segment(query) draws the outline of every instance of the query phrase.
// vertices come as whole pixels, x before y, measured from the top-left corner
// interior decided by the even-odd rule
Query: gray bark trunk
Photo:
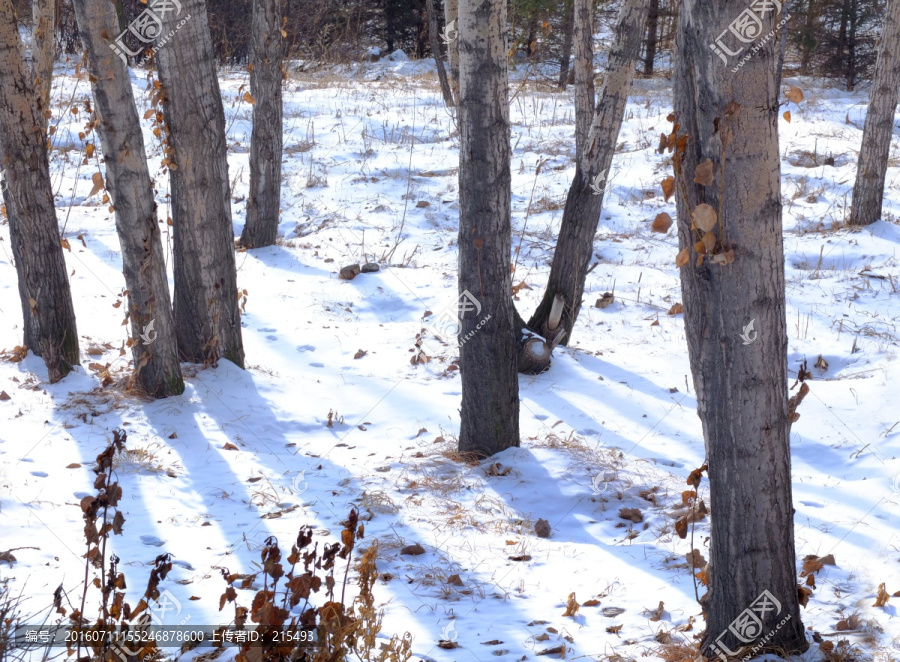
[[[250,190],[246,213],[246,222],[240,240],[241,245],[249,248],[270,246],[276,242],[279,221],[282,172],[281,168],[283,140],[282,123],[282,21],[279,0],[253,0],[251,38],[251,66],[250,79],[251,95],[255,100],[253,107],[250,165]]]
[[[858,226],[871,224],[881,218],[886,172],[892,137],[900,83],[900,0],[889,0],[887,11],[880,39],[868,110],[865,121],[849,223]]]
[[[511,220],[510,126],[508,105],[506,0],[460,0],[460,76],[461,91],[459,110],[461,137],[459,179],[460,203],[459,246],[460,338],[460,366],[462,385],[461,423],[459,441],[459,451],[485,456],[519,445],[519,409],[517,363],[517,340],[520,330],[515,328],[510,275]]]
[[[40,105],[42,115],[50,106],[50,96],[55,50],[56,0],[33,0],[32,9],[32,57],[36,91]],[[49,117],[43,116],[42,126],[46,135]]]
[[[745,49],[727,64],[709,47],[748,6],[745,0],[684,1],[677,34],[674,95],[676,121],[681,124],[678,136],[688,136],[681,163],[675,163],[679,242],[690,258],[681,271],[685,324],[690,361],[709,465],[711,532],[708,593],[705,597],[707,628],[700,650],[710,659],[754,646],[771,633],[755,654],[769,652],[794,653],[807,648],[799,609],[793,521],[788,392],[785,286],[778,136],[777,40],[769,40],[736,73],[731,70],[752,44],[742,43],[729,34],[725,43],[730,50]],[[709,255],[699,256],[695,245],[702,233],[692,226],[691,213],[701,204],[708,204],[719,219],[712,230],[716,253],[732,248],[734,262],[716,265]],[[746,637],[741,642],[729,627],[748,608],[761,622],[758,632],[739,629]],[[698,164],[711,158],[715,180],[708,186],[694,183]],[[771,2],[761,17],[761,35],[768,34],[782,17]],[[764,612],[758,609],[762,591],[768,591],[781,606]]]
[[[459,50],[458,33],[459,7],[458,0],[444,0],[445,28],[444,34],[447,40],[447,44],[449,68],[449,81],[454,98],[458,100],[459,94]]]
[[[165,261],[139,117],[135,105],[127,66],[108,46],[117,34],[118,21],[114,5],[107,0],[73,0],[82,43],[85,48],[98,121],[96,128],[100,138],[106,171],[107,188],[112,196],[123,261],[123,269],[128,295],[135,383],[144,392],[156,398],[180,394],[184,391],[168,285]]]
[[[430,46],[435,63],[443,98],[446,106],[451,107],[455,107],[455,100],[447,75],[442,56],[441,43],[438,30],[439,26],[439,21],[434,8],[434,0],[426,0],[426,8],[428,16]]]
[[[204,0],[181,0],[181,12],[168,11],[163,18],[162,39],[169,39],[156,53],[160,80],[165,93],[164,114],[176,169],[170,169],[172,214],[174,229],[174,311],[179,349],[183,360],[208,364],[224,357],[243,368],[244,360],[237,292],[224,114]]]
[[[643,72],[645,76],[652,76],[654,69],[657,48],[658,34],[659,0],[651,0],[647,20],[647,38],[646,49],[644,59],[644,68]]]
[[[593,63],[593,0],[574,0],[574,24],[573,31],[575,58],[574,65],[575,97],[575,111],[576,127],[575,132],[576,162],[582,162],[592,120],[595,101],[595,93]]]
[[[11,0],[0,0],[0,153],[3,157],[0,167],[5,170],[3,197],[7,207],[12,247],[18,279],[18,286],[23,313],[25,346],[44,359],[51,383],[59,381],[79,362],[79,346],[74,310],[58,228],[49,171],[47,148],[41,129],[43,119],[32,80],[32,73],[25,68],[24,53]]]
[[[566,0],[565,9],[565,17],[563,27],[563,32],[564,38],[560,60],[560,72],[558,82],[558,88],[563,91],[567,86],[569,79],[570,62],[571,58],[573,43],[573,35],[575,19],[575,11],[574,0]]]
[[[572,330],[581,306],[585,280],[594,246],[593,241],[599,221],[605,190],[631,84],[633,79],[635,63],[638,58],[649,4],[649,0],[626,0],[621,7],[615,31],[615,42],[608,58],[608,66],[581,159],[576,162],[576,172],[568,193],[547,287],[543,298],[529,322],[529,328],[548,338],[547,322],[555,297],[562,294],[566,303],[561,323],[565,332],[564,345],[572,338]]]

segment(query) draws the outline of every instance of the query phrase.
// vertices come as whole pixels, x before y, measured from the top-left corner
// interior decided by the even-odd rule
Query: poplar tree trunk
[[[250,163],[250,190],[246,213],[246,221],[240,240],[241,245],[249,248],[270,246],[276,242],[280,213],[283,135],[282,126],[282,25],[280,0],[253,0],[251,38],[251,66],[250,79],[251,95],[255,101],[253,106]]]
[[[32,57],[36,91],[40,105],[43,121],[42,125],[45,135],[49,119],[44,111],[50,109],[50,97],[55,50],[56,0],[33,0],[32,7]]]
[[[454,98],[458,100],[459,94],[459,48],[458,35],[459,7],[458,0],[444,0],[445,27],[445,33],[447,40],[447,44],[449,68],[449,81]]]
[[[460,76],[461,90],[459,110],[461,136],[459,178],[460,204],[459,245],[460,339],[460,365],[462,397],[459,451],[488,456],[510,447],[519,447],[519,409],[517,363],[517,335],[511,291],[510,257],[511,253],[511,210],[510,135],[507,68],[507,0],[461,0],[459,6]]]
[[[224,357],[243,368],[244,360],[237,292],[224,114],[204,0],[181,0],[181,13],[170,10],[164,14],[160,40],[170,38],[156,53],[159,75],[165,97],[163,104],[169,146],[174,148],[173,160],[177,168],[170,169],[172,212],[174,230],[174,312],[179,350],[183,360],[209,365]]]
[[[881,218],[886,172],[892,137],[900,83],[900,0],[889,0],[879,44],[868,110],[865,121],[851,208],[849,224],[859,226],[871,224]]]
[[[711,534],[708,594],[702,598],[708,623],[700,651],[709,658],[740,656],[754,646],[762,645],[751,657],[767,652],[794,653],[807,648],[799,610],[792,499],[785,287],[778,131],[777,39],[768,41],[735,74],[709,46],[748,6],[745,0],[685,1],[679,22],[674,79],[675,115],[687,148],[676,150],[676,189],[679,242],[688,260],[680,270],[688,351],[706,447],[711,500]],[[699,255],[696,245],[702,232],[692,228],[692,214],[700,204],[707,204],[718,220],[712,231],[717,257]],[[763,36],[771,31],[782,17],[771,3],[761,16]],[[710,158],[714,179],[710,185],[695,183],[698,165]],[[752,47],[731,38],[730,48]],[[772,609],[760,609],[760,595]],[[728,261],[726,250],[733,250],[733,263]]]
[[[564,7],[565,15],[563,29],[563,38],[564,38],[560,60],[560,72],[558,82],[558,88],[563,91],[567,86],[569,79],[570,62],[573,44],[573,35],[575,19],[575,4],[574,0],[567,0]]]
[[[593,115],[595,95],[593,64],[593,0],[574,0],[574,26],[573,31],[575,58],[574,67],[575,97],[575,111],[576,127],[575,132],[576,162],[582,161]]]
[[[7,207],[13,256],[15,261],[24,323],[24,345],[45,360],[51,384],[60,381],[79,361],[79,347],[74,308],[59,234],[49,171],[47,148],[42,128],[43,119],[31,73],[26,67],[12,0],[0,0],[0,154],[4,155],[0,168],[5,170],[3,197]]]
[[[565,335],[561,343],[566,344],[571,338],[572,330],[581,306],[585,280],[594,246],[593,242],[599,222],[606,185],[634,73],[635,65],[638,58],[650,0],[625,0],[618,16],[615,31],[615,42],[609,54],[607,71],[593,115],[586,143],[576,164],[576,171],[568,193],[547,286],[542,301],[527,324],[532,330],[548,339],[556,336],[558,331],[547,326],[554,300],[559,294],[565,301],[561,324]]]
[[[651,0],[647,20],[647,38],[643,72],[645,76],[652,76],[654,69],[655,60],[657,48],[658,34],[659,0]]]
[[[184,390],[168,286],[165,261],[139,117],[134,101],[128,67],[108,46],[117,34],[118,20],[114,5],[107,0],[73,0],[81,40],[87,54],[87,62],[98,119],[96,130],[100,138],[106,171],[106,185],[112,196],[127,288],[136,385],[146,394],[157,397],[181,394]]]
[[[437,15],[434,9],[434,0],[426,0],[426,10],[428,14],[428,18],[430,46],[435,63],[443,98],[446,106],[451,107],[455,107],[455,99],[449,83],[444,65],[438,29],[439,23]]]

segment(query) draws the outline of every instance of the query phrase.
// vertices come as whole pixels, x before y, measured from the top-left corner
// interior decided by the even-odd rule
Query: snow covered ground
[[[237,254],[238,286],[246,294],[243,327],[248,369],[186,367],[187,391],[180,397],[147,403],[101,385],[101,371],[118,380],[130,369],[121,301],[124,284],[113,218],[98,196],[88,197],[97,161],[82,162],[88,80],[61,63],[55,82],[53,177],[82,344],[83,367],[52,387],[39,357],[0,363],[0,482],[0,550],[22,547],[2,573],[32,611],[48,606],[60,582],[75,604],[83,581],[81,497],[92,492],[93,461],[118,426],[127,430],[131,459],[117,468],[124,491],[125,535],[112,538],[131,589],[143,589],[152,558],[169,551],[177,565],[163,585],[177,606],[165,622],[214,625],[229,621],[217,608],[225,585],[217,568],[253,573],[264,539],[274,535],[288,548],[301,524],[312,524],[323,543],[336,541],[350,507],[360,508],[368,539],[381,541],[376,599],[385,609],[384,636],[410,631],[416,660],[523,660],[564,644],[567,659],[679,660],[663,643],[689,640],[704,628],[686,555],[692,547],[674,532],[687,475],[705,460],[680,315],[667,313],[680,299],[676,236],[650,233],[650,222],[660,211],[675,213],[658,186],[672,166],[653,150],[671,109],[670,88],[665,81],[638,81],[630,100],[595,245],[595,259],[572,347],[558,350],[547,374],[520,378],[522,445],[474,466],[454,456],[460,389],[454,347],[437,341],[427,322],[456,301],[458,137],[429,65],[399,60],[291,77],[286,91],[283,211],[279,246]],[[900,660],[900,626],[894,602],[873,608],[878,585],[900,591],[900,369],[897,362],[900,307],[900,143],[892,149],[883,221],[858,232],[840,227],[849,205],[867,98],[790,79],[807,95],[780,124],[788,294],[789,364],[794,375],[805,358],[814,377],[792,433],[797,555],[835,556],[816,577],[817,589],[802,613],[805,625],[828,641],[849,640],[864,659]],[[514,245],[519,309],[527,318],[542,292],[567,187],[572,177],[574,113],[570,95],[541,91],[516,74],[511,89]],[[249,184],[250,105],[240,99],[247,86],[246,72],[224,71],[221,80],[226,106],[235,235],[241,233]],[[13,349],[23,336],[6,222],[0,228],[0,348]],[[160,150],[146,123],[161,219],[167,217],[167,178],[159,173]],[[382,271],[340,281],[341,265],[378,261]],[[706,518],[695,525],[694,548],[708,557]],[[148,107],[145,71],[133,79],[141,113]],[[426,364],[412,364],[419,338],[435,356]],[[550,539],[536,537],[533,524],[541,517],[553,527]],[[857,612],[859,629],[838,633],[836,624]],[[639,508],[642,522],[619,518],[620,508]],[[562,616],[571,593],[582,606],[575,616]],[[423,555],[400,555],[402,546],[421,543]],[[603,309],[593,305],[608,290],[616,301]],[[454,639],[459,648],[438,648],[440,639]],[[803,659],[822,659],[815,645]]]

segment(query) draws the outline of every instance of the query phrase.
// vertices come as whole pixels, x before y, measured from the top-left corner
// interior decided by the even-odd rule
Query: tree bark
[[[779,112],[776,79],[777,39],[756,44],[761,48],[736,73],[709,47],[748,6],[745,0],[723,0],[713,3],[685,0],[678,29],[674,86],[675,116],[687,146],[676,148],[675,162],[679,244],[689,258],[681,273],[688,352],[705,442],[710,484],[711,537],[708,593],[705,597],[707,628],[700,650],[709,658],[731,659],[737,649],[761,645],[751,657],[768,652],[794,653],[807,647],[799,611],[793,523],[788,390],[785,286],[778,135]],[[693,225],[691,213],[702,203],[710,206],[708,211],[719,219],[711,232],[716,257],[697,255],[700,232]],[[760,16],[763,36],[782,19],[771,2]],[[708,186],[695,183],[699,163],[712,160],[714,181]],[[751,48],[731,36],[730,49]],[[734,262],[718,265],[731,249]],[[760,597],[771,603],[768,612],[760,607]],[[740,641],[731,625],[745,636]],[[758,625],[752,632],[743,626]]]
[[[848,4],[849,10],[848,25],[847,48],[847,68],[846,89],[850,92],[854,91],[856,80],[856,50],[857,44],[856,35],[859,19],[858,4],[857,0],[849,0]]]
[[[650,0],[650,5],[647,20],[647,38],[643,72],[646,77],[652,76],[654,69],[657,48],[658,32],[659,0]]]
[[[560,59],[560,72],[558,82],[558,90],[565,90],[569,81],[569,75],[570,63],[573,45],[575,17],[575,4],[574,0],[566,0],[564,8],[565,14],[563,28],[563,40],[562,51]]]
[[[459,54],[458,31],[458,0],[444,0],[445,26],[445,35],[447,40],[447,44],[449,68],[449,81],[454,99],[458,100],[459,94]]]
[[[434,9],[434,0],[426,0],[427,6],[429,38],[430,38],[430,45],[435,63],[444,102],[447,107],[455,107],[455,101],[448,79],[443,60],[441,46],[441,42],[438,31],[439,23],[437,15]]]
[[[900,0],[889,0],[879,44],[868,110],[865,121],[851,208],[849,223],[856,226],[867,225],[881,219],[886,172],[892,137],[900,83]]]
[[[246,213],[246,221],[240,240],[242,247],[255,248],[273,245],[277,237],[280,213],[283,135],[282,128],[282,26],[280,0],[253,0],[251,38],[251,65],[250,80],[251,94],[255,101],[253,106],[250,163],[250,190]]]
[[[517,339],[519,330],[514,328],[514,310],[511,294],[511,209],[510,136],[507,67],[507,0],[461,0],[459,8],[460,74],[461,91],[459,110],[461,133],[459,179],[460,203],[459,245],[460,339],[460,363],[462,397],[459,451],[487,457],[506,448],[519,446],[519,409],[517,363]]]
[[[816,42],[814,35],[816,0],[808,0],[805,16],[805,26],[802,38],[800,42],[800,74],[804,76],[808,75],[809,71],[809,66],[813,49]]]
[[[532,330],[550,339],[557,334],[546,327],[555,297],[562,294],[566,303],[561,322],[565,336],[561,343],[568,344],[581,306],[584,287],[610,169],[640,48],[650,0],[625,0],[617,19],[615,42],[609,55],[607,71],[580,160],[576,161],[576,171],[567,196],[547,287],[542,300],[528,324]]]
[[[595,101],[595,94],[593,60],[593,0],[574,0],[574,26],[573,30],[575,57],[574,68],[575,96],[575,116],[576,122],[575,135],[576,161],[581,163],[589,133]]]
[[[82,42],[86,52],[93,95],[99,120],[95,128],[100,138],[106,171],[106,187],[112,195],[129,304],[128,315],[131,325],[131,347],[135,370],[135,384],[148,395],[159,398],[184,392],[167,278],[165,261],[139,117],[135,105],[127,65],[108,47],[117,34],[118,21],[114,5],[107,0],[72,0]]]
[[[46,137],[47,128],[49,119],[44,112],[50,108],[50,97],[55,51],[56,0],[33,0],[32,9],[32,56],[35,85],[43,121],[42,126]]]
[[[183,360],[208,364],[224,357],[243,368],[244,360],[237,292],[224,114],[204,0],[182,0],[180,13],[170,9],[162,18],[161,39],[169,39],[156,53],[160,80],[166,96],[163,104],[169,147],[174,148],[173,160],[176,167],[170,170],[172,214],[174,229],[174,312],[179,349]]]
[[[3,156],[1,168],[5,170],[3,196],[7,207],[12,247],[24,320],[24,345],[45,360],[51,384],[60,381],[79,361],[79,347],[75,316],[57,222],[49,170],[47,148],[42,129],[43,119],[31,73],[26,67],[12,0],[0,0],[0,152]]]

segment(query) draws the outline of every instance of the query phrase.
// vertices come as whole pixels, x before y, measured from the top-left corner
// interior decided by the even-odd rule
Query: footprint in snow
[[[273,333],[277,332],[277,329],[273,328],[260,328],[259,331],[265,333]]]
[[[303,345],[297,347],[297,351],[302,353],[303,352],[311,352],[316,350],[315,346],[309,345]]]
[[[278,340],[278,337],[274,335],[268,335],[267,334],[266,339],[270,341],[274,341]]]
[[[48,477],[48,473],[41,471],[34,471],[29,473],[34,476],[39,477]]]
[[[325,367],[323,363],[315,362],[313,362],[309,364],[310,366],[318,368],[323,368]]]
[[[80,500],[88,496],[93,496],[92,494],[85,492],[77,492],[73,493],[76,498]]]
[[[153,546],[160,547],[164,545],[164,541],[154,536],[144,535],[139,537],[143,544]]]
[[[822,504],[817,502],[811,501],[800,501],[801,504],[810,507],[818,508],[822,508],[825,506]]]

